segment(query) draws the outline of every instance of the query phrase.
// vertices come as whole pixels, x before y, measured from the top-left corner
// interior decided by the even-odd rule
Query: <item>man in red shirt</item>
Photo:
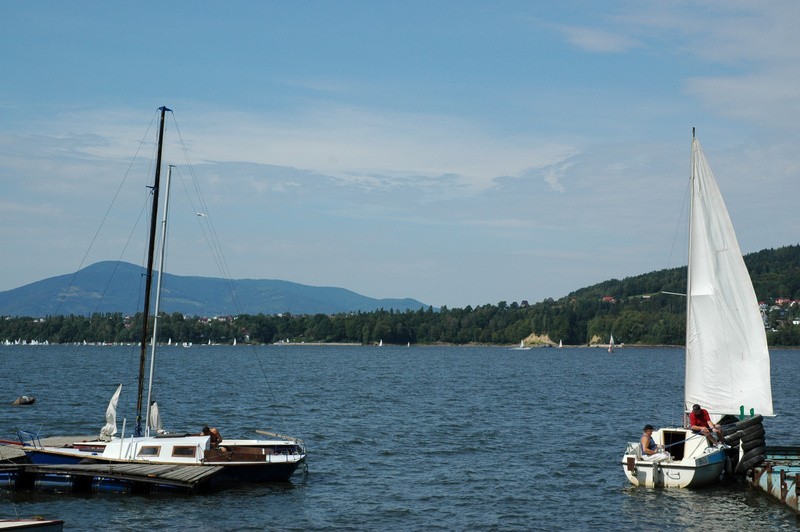
[[[711,434],[716,433],[718,442],[724,443],[723,435],[719,425],[713,423],[707,410],[701,408],[699,404],[694,404],[691,412],[689,416],[689,424],[692,431],[700,434],[705,435],[711,445],[717,444]]]

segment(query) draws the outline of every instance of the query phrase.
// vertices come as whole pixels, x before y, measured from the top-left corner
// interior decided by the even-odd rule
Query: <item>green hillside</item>
[[[685,293],[685,268],[674,268],[617,280],[611,280],[575,291],[558,300],[548,299],[534,304],[502,302],[474,307],[408,310],[385,308],[373,311],[326,314],[245,314],[223,320],[187,319],[180,313],[165,315],[159,326],[163,341],[231,343],[234,338],[239,342],[271,343],[278,341],[385,343],[518,344],[522,339],[537,337],[539,342],[562,342],[566,345],[585,345],[596,342],[605,343],[612,333],[617,343],[655,345],[660,344],[683,345],[685,330],[685,297],[662,292]],[[800,307],[793,302],[800,300],[800,246],[794,245],[750,254],[745,257],[759,300],[763,305],[769,344],[775,346],[800,346],[800,326],[793,323],[800,320]],[[8,317],[0,321],[0,341],[33,340],[56,342],[137,342],[136,317],[126,318],[120,313],[96,314],[90,317],[70,315],[37,319]]]

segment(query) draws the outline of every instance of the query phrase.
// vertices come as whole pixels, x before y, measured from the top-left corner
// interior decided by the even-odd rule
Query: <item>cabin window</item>
[[[195,446],[177,446],[173,448],[172,457],[195,457]]]
[[[142,457],[153,456],[158,456],[160,452],[160,446],[144,446],[138,451],[138,456]]]

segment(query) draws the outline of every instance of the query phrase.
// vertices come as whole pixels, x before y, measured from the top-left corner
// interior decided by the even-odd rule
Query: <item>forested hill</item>
[[[407,310],[384,309],[366,312],[324,313],[297,315],[247,314],[219,319],[187,318],[181,313],[166,314],[159,323],[160,341],[232,343],[235,338],[238,342],[272,343],[277,341],[382,343],[387,344],[426,343],[454,343],[519,344],[520,340],[578,345],[607,342],[611,333],[618,343],[683,345],[685,333],[685,298],[661,292],[685,293],[685,267],[664,270],[618,280],[611,280],[578,290],[558,300],[549,299],[533,304],[499,302],[475,307]],[[763,309],[769,345],[800,347],[800,312],[800,258],[800,246],[795,245],[749,254],[745,258]],[[126,318],[120,313],[86,316],[57,316],[36,320],[29,318],[8,318],[0,320],[0,341],[97,342],[137,342],[140,317]]]
[[[773,249],[767,249],[743,256],[750,274],[759,301],[768,301],[780,298],[800,299],[800,244]],[[618,280],[614,279],[574,291],[564,299],[579,298],[601,298],[605,296],[611,296],[619,300],[664,291],[678,293],[686,293],[686,267],[662,270]]]

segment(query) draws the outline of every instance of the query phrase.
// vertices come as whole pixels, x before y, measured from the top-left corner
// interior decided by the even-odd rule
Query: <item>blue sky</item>
[[[131,165],[159,105],[173,109],[165,158],[183,178],[196,177],[232,278],[266,278],[345,288],[373,297],[412,297],[431,305],[452,307],[560,297],[588,284],[685,264],[684,224],[691,129],[694,125],[724,194],[744,253],[797,243],[800,227],[796,210],[799,173],[800,4],[793,1],[472,2],[463,0],[428,2],[313,1],[283,2],[0,2],[0,244],[0,291],[75,270],[82,264],[119,258],[141,264],[143,229],[135,231],[125,254],[121,254],[142,204],[149,168]],[[205,243],[191,232],[197,207],[180,198],[186,186],[182,180],[174,186],[168,271],[183,275],[219,276],[214,260],[203,259]],[[107,211],[108,218],[91,249],[89,244]],[[108,208],[125,175],[126,179],[112,210]]]

